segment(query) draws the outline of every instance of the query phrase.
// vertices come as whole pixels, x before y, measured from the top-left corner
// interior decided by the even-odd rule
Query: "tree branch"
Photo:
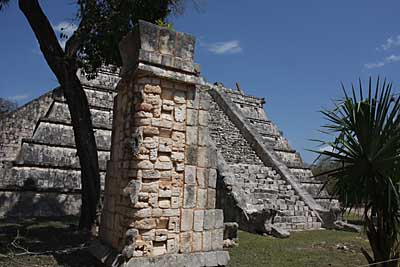
[[[63,60],[65,55],[63,50],[58,41],[55,33],[48,19],[41,8],[37,0],[19,0],[19,9],[23,12],[29,23],[39,43],[42,52],[49,66],[50,67],[60,83],[60,84],[64,84],[63,66],[64,62]]]

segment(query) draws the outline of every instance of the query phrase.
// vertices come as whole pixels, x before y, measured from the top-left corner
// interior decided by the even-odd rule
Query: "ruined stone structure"
[[[216,199],[216,149],[210,145],[207,127],[209,101],[205,94],[195,87],[203,82],[194,68],[194,38],[188,35],[166,29],[141,21],[135,28],[121,43],[121,53],[123,60],[122,78],[117,87],[117,96],[115,102],[112,135],[111,157],[107,167],[104,201],[100,230],[100,241],[121,252],[127,266],[142,266],[150,257],[154,263],[150,266],[221,266],[225,266],[229,259],[228,252],[223,251],[223,210],[215,209]]]
[[[76,155],[73,132],[68,108],[60,88],[57,88],[25,105],[0,120],[0,217],[13,216],[54,216],[78,214],[80,205],[80,170],[79,161]],[[103,69],[95,80],[88,81],[81,75],[81,80],[89,102],[98,149],[100,172],[103,181],[104,179],[111,141],[111,136],[113,99],[116,94],[115,87],[120,78],[110,69]]]
[[[198,68],[193,63],[194,39],[179,33],[173,39],[170,30],[150,27],[141,32],[141,46],[126,46],[122,82],[116,87],[120,77],[109,69],[102,70],[96,80],[88,81],[81,77],[90,104],[98,147],[103,189],[107,169],[106,197],[102,235],[115,248],[122,249],[129,246],[128,238],[121,238],[127,225],[128,215],[137,212],[144,218],[143,225],[161,230],[144,236],[144,228],[133,232],[145,253],[147,240],[154,237],[151,253],[162,254],[171,250],[173,239],[178,245],[174,249],[180,251],[179,238],[197,240],[198,232],[193,229],[184,231],[187,218],[182,224],[183,215],[196,218],[210,214],[220,216],[213,203],[216,197],[217,207],[224,210],[225,221],[237,221],[243,230],[270,234],[278,228],[288,230],[316,229],[325,226],[330,227],[337,218],[330,210],[338,204],[331,201],[324,191],[320,192],[321,183],[311,177],[311,172],[303,163],[299,154],[292,149],[275,124],[269,119],[264,110],[265,99],[249,96],[240,91],[206,83],[199,77]],[[79,210],[80,174],[68,110],[59,88],[55,89],[20,108],[0,121],[0,216],[62,215],[77,214]],[[172,235],[170,222],[159,217],[172,217],[179,224]],[[139,42],[137,35],[130,35],[130,43]],[[129,181],[141,178],[141,183],[133,183],[125,190]],[[216,189],[214,185],[215,167],[218,174]],[[193,244],[198,252],[204,250],[199,244]],[[135,207],[130,211],[125,210],[126,204]],[[109,165],[111,142],[114,147]],[[193,196],[191,200],[185,199],[185,193]],[[136,103],[129,110],[128,102]],[[112,143],[111,138],[112,122],[114,126]],[[114,97],[118,94],[113,113]],[[142,253],[130,250],[132,255]],[[152,127],[144,127],[146,123],[151,123]],[[215,155],[206,151],[218,151]],[[121,201],[121,189],[125,195]],[[117,208],[118,201],[124,204]],[[181,248],[188,253],[190,248]]]

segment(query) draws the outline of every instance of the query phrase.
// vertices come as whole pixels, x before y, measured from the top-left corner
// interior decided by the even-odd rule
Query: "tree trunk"
[[[46,16],[43,12],[37,0],[19,0],[19,7],[27,19],[39,43],[42,52],[49,66],[52,70],[61,86],[71,115],[71,120],[74,132],[77,152],[81,167],[82,201],[79,225],[80,229],[91,229],[96,218],[96,211],[100,196],[100,179],[98,163],[97,147],[95,141],[90,111],[85,93],[79,79],[76,74],[77,70],[75,55],[68,57],[59,44],[53,29]]]

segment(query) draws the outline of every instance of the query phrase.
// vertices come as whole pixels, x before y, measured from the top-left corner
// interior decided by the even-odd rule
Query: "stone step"
[[[75,148],[62,147],[56,146],[52,146],[44,144],[38,144],[25,142],[27,143],[22,143],[21,151],[15,162],[19,166],[25,166],[32,167],[36,166],[45,167],[49,167],[71,169],[80,169],[79,159],[76,154],[77,153]],[[102,172],[106,170],[106,163],[109,159],[110,152],[106,151],[98,151],[99,161],[99,168]]]
[[[0,180],[0,189],[27,190],[54,192],[73,192],[81,190],[81,175],[80,170],[72,170],[42,167],[11,166],[13,167],[0,170],[0,174],[2,174],[3,179]],[[105,171],[100,172],[101,186],[102,190],[104,190],[104,185]]]
[[[75,147],[75,142],[73,129],[71,125],[60,124],[52,122],[46,121],[41,121],[36,129],[34,134],[31,140],[27,139],[23,139],[27,142],[30,143],[46,144],[54,146],[70,147],[73,148]],[[98,150],[109,151],[111,143],[111,130],[94,129],[94,133]]]
[[[96,88],[85,87],[84,89],[87,97],[88,102],[91,107],[101,108],[105,110],[112,110],[113,108],[113,100],[117,92],[113,91],[107,91],[99,90]],[[55,99],[59,102],[66,102],[66,101],[63,95],[58,95]]]
[[[54,124],[61,124],[69,126],[72,126],[71,122],[68,120],[64,120],[57,118],[49,118],[43,117],[38,120],[38,123],[46,122]],[[95,124],[93,123],[92,125],[94,130],[99,129],[111,131],[113,129],[108,127],[100,124]]]
[[[108,110],[98,109],[92,107],[90,111],[91,112],[92,122],[93,124],[98,126],[99,127],[108,129],[112,130],[112,124],[113,114],[112,110]],[[61,102],[55,101],[50,110],[46,116],[46,118],[57,120],[65,122],[65,121],[70,122],[70,116],[67,104],[63,102]]]

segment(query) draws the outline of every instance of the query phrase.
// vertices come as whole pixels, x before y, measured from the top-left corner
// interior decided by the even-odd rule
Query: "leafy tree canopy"
[[[59,38],[66,40],[65,52],[68,57],[84,71],[89,78],[95,78],[96,72],[103,64],[108,65],[121,66],[122,62],[119,53],[118,45],[123,36],[127,34],[140,19],[148,21],[153,23],[164,24],[166,17],[172,14],[182,14],[184,6],[182,0],[96,0],[76,0],[77,11],[75,20],[79,23],[76,31],[69,37],[62,28]],[[0,0],[0,10],[4,9],[11,0]]]

